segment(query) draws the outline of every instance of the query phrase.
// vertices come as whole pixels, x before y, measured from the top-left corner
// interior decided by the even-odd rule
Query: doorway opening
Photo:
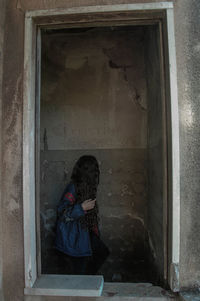
[[[80,156],[87,154],[94,155],[98,160],[101,172],[97,198],[99,207],[101,236],[110,250],[110,254],[98,274],[103,275],[106,282],[148,282],[158,285],[165,285],[167,277],[167,223],[168,217],[167,149],[166,113],[163,52],[160,27],[157,23],[149,25],[120,25],[93,27],[45,29],[41,33],[41,87],[40,104],[38,109],[40,124],[38,133],[40,148],[38,175],[40,182],[37,188],[39,190],[38,213],[40,217],[38,236],[38,245],[40,249],[40,269],[42,274],[69,274],[69,262],[61,260],[54,247],[57,205],[67,183],[69,183],[73,166]]]

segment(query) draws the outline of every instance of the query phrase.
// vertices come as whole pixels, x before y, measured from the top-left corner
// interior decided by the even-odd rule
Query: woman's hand
[[[81,205],[84,211],[87,211],[93,209],[95,205],[96,199],[93,200],[91,199],[87,200],[85,200]]]

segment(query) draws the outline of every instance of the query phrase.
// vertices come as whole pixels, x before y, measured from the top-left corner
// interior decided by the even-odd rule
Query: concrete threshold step
[[[24,292],[26,296],[27,295],[44,296],[75,296],[90,297],[90,296],[94,297],[101,296],[103,288],[104,281],[102,276],[97,276],[75,275],[53,275],[47,274],[49,275],[42,275],[38,277],[32,288],[25,288]]]
[[[151,301],[155,300],[156,301],[177,300],[175,294],[174,294],[170,291],[164,290],[163,288],[156,286],[154,286],[150,283],[110,283],[106,282],[108,283],[104,283],[104,287],[103,289],[102,296],[99,298],[102,300],[110,300],[111,297],[112,299],[118,301],[118,300],[122,300],[143,301],[141,300]],[[109,299],[107,298],[110,297]]]
[[[104,283],[103,276],[86,276],[64,275],[41,275],[36,281],[33,287],[29,288],[25,288],[24,292],[25,294],[25,301],[37,301],[50,300],[55,301],[61,300],[70,300],[66,299],[69,295],[71,301],[76,300],[87,300],[83,298],[86,297],[88,301],[156,301],[162,301],[177,300],[175,295],[171,292],[167,291],[160,287],[154,286],[150,283],[119,283],[115,282],[109,283],[108,282]],[[55,299],[50,299],[54,296]],[[48,297],[49,295],[49,299],[44,299]]]

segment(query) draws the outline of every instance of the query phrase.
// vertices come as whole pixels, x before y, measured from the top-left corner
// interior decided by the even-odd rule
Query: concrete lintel
[[[110,12],[127,11],[148,10],[157,10],[168,9],[173,8],[173,3],[171,2],[158,2],[156,3],[131,4],[109,5],[90,6],[82,7],[77,7],[66,9],[55,9],[43,10],[27,11],[26,13],[26,17],[31,18],[45,16],[55,16],[71,14],[97,13]]]

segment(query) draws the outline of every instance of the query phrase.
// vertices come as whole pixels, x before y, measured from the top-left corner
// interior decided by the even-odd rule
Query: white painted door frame
[[[160,11],[165,12],[165,19],[167,26],[167,36],[169,68],[170,111],[171,127],[170,140],[171,138],[171,184],[172,188],[171,195],[172,212],[171,227],[171,246],[170,250],[171,254],[171,266],[169,272],[170,287],[174,291],[179,291],[179,267],[180,245],[180,182],[179,151],[179,126],[178,105],[175,44],[173,4],[170,2],[157,2],[155,3],[133,4],[109,5],[81,7],[72,8],[34,11],[27,11],[25,15],[25,37],[24,60],[24,92],[23,97],[24,101],[23,112],[23,197],[24,219],[24,245],[25,267],[25,288],[32,288],[37,278],[36,223],[36,215],[35,198],[36,200],[35,185],[36,181],[35,168],[36,157],[35,156],[35,142],[36,144],[35,129],[36,85],[36,75],[37,33],[38,27],[46,23],[41,23],[42,18],[50,17],[52,26],[53,19],[57,18],[55,22],[58,24],[59,17],[74,15],[81,16],[85,14],[91,15],[97,13],[121,13],[126,12],[131,13],[142,12],[147,15],[148,20],[148,13],[158,12]],[[46,26],[49,26],[47,21]]]

